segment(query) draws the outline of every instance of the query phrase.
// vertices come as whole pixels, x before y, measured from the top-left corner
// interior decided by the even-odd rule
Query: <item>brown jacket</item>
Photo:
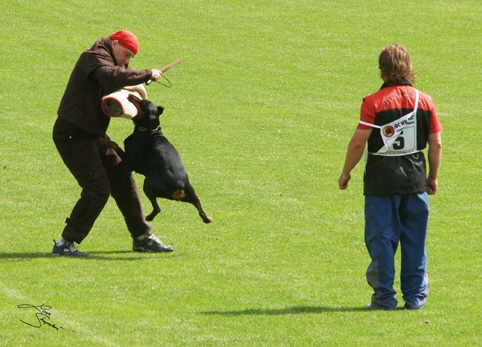
[[[77,62],[71,75],[57,112],[59,117],[68,122],[95,136],[103,136],[108,128],[110,118],[103,114],[101,107],[101,101],[102,97],[126,86],[137,85],[148,81],[152,76],[151,70],[135,70],[127,66],[117,66],[112,51],[111,38],[99,38],[91,48],[83,52]]]

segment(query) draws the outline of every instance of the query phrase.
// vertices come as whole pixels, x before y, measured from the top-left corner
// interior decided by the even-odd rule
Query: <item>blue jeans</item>
[[[365,243],[371,258],[371,262],[366,273],[367,281],[374,291],[372,298],[372,307],[390,310],[396,308],[398,303],[395,297],[396,292],[393,288],[395,276],[395,262],[394,258],[399,243],[401,247],[401,272],[400,277],[402,294],[407,308],[420,309],[424,304],[429,291],[428,278],[426,271],[427,262],[426,249],[425,245],[429,212],[428,205],[428,198],[426,193],[405,195],[365,196]]]

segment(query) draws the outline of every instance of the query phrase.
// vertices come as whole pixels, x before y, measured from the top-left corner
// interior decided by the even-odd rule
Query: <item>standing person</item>
[[[367,144],[367,159],[364,177],[365,215],[365,243],[372,261],[366,272],[367,281],[374,291],[369,308],[375,309],[394,310],[398,306],[393,287],[395,275],[394,256],[400,242],[401,248],[401,289],[406,309],[421,309],[425,303],[429,289],[427,272],[426,237],[429,211],[427,194],[434,195],[438,188],[437,180],[442,154],[441,127],[431,97],[415,89],[412,85],[415,81],[409,54],[403,46],[395,44],[385,47],[381,52],[379,58],[379,66],[384,84],[379,91],[365,98],[361,106],[360,121],[348,146],[344,167],[338,181],[340,189],[347,189],[350,178],[350,173],[360,160]],[[423,150],[428,143],[428,176],[426,170],[426,162]]]
[[[138,85],[151,80],[158,80],[161,76],[161,71],[156,69],[150,70],[136,70],[129,67],[129,62],[138,52],[139,44],[135,35],[128,31],[121,30],[105,38],[99,38],[92,47],[82,53],[74,68],[59,106],[57,119],[53,129],[53,140],[62,159],[82,189],[81,195],[68,218],[60,240],[54,243],[52,254],[56,255],[75,256],[88,256],[88,254],[80,251],[74,246],[74,242],[80,244],[89,233],[111,194],[126,222],[127,228],[133,239],[133,250],[143,252],[172,252],[173,248],[162,243],[151,231],[151,225],[145,221],[137,187],[130,171],[119,156],[120,150],[103,145],[96,139],[101,138],[108,140],[107,130],[110,118],[104,115],[101,108],[102,97],[126,86]]]

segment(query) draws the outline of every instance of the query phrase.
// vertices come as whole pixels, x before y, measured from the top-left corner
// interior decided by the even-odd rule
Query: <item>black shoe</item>
[[[371,304],[367,305],[367,309],[372,310],[376,310],[389,311],[396,310],[396,306],[395,308],[388,308],[372,302]]]
[[[138,240],[134,239],[133,244],[133,251],[140,252],[171,252],[174,250],[172,246],[165,245],[154,235],[149,231],[142,240]]]
[[[409,310],[421,310],[422,308],[422,306],[418,307],[414,307],[407,304],[407,303],[404,305],[404,309]]]
[[[80,257],[88,257],[89,253],[81,252],[75,247],[73,242],[66,242],[61,245],[57,245],[57,243],[54,238],[54,241],[53,239],[54,244],[52,252],[53,255],[65,256]]]

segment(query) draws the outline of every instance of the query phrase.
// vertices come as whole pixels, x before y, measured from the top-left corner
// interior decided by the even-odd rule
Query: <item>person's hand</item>
[[[340,189],[343,190],[347,189],[349,180],[351,179],[351,175],[349,174],[342,173],[339,178],[338,182],[339,186]]]
[[[151,71],[152,73],[151,79],[152,81],[156,81],[162,76],[162,72],[160,70],[156,69],[152,69]]]
[[[438,184],[437,179],[427,178],[426,180],[427,192],[430,195],[435,195],[438,189]]]

